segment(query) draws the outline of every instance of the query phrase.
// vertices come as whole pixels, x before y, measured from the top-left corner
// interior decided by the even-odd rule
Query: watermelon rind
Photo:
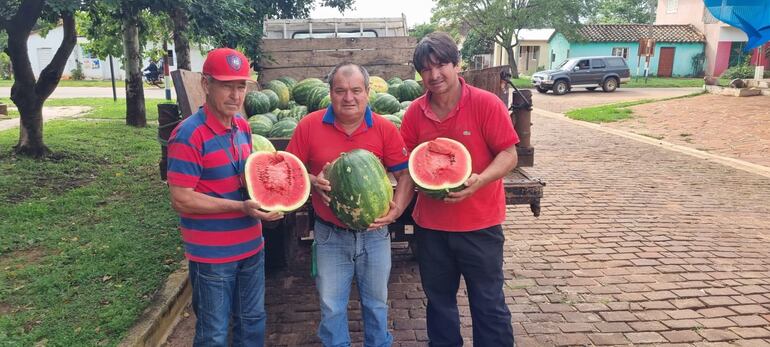
[[[340,155],[329,168],[325,176],[329,181],[331,186],[330,197],[330,207],[339,220],[351,228],[357,230],[366,230],[375,219],[386,214],[390,208],[389,204],[393,197],[393,189],[382,163],[375,155],[365,149],[355,149]]]
[[[310,186],[309,176],[304,165],[297,157],[290,153],[282,151],[268,152],[253,152],[248,158],[246,163],[245,178],[247,189],[251,198],[259,203],[259,197],[255,197],[253,183],[256,178],[252,176],[254,170],[250,170],[256,159],[257,158],[262,155],[280,155],[284,157],[284,160],[293,160],[297,162],[302,169],[302,175],[301,179],[305,181],[303,193],[304,198],[297,201],[291,202],[284,205],[278,205],[270,206],[261,204],[260,209],[268,211],[290,212],[298,209],[304,205],[308,198],[310,193]]]
[[[417,158],[420,152],[428,149],[426,147],[431,141],[424,142],[414,148],[410,155],[408,167],[410,168],[410,174],[417,188],[428,196],[435,199],[443,199],[447,197],[450,192],[460,191],[465,188],[465,183],[472,173],[472,164],[470,154],[463,144],[455,140],[447,138],[439,137],[432,141],[445,141],[456,146],[457,151],[456,155],[461,155],[465,157],[467,164],[467,169],[463,174],[462,179],[455,182],[448,182],[441,184],[429,184],[417,176],[417,171],[412,169],[417,167]]]

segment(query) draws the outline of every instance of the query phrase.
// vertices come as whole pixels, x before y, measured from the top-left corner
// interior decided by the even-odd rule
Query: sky
[[[434,0],[390,0],[386,1],[378,0],[355,0],[353,6],[353,10],[346,11],[344,15],[335,9],[324,7],[316,7],[310,14],[310,18],[355,18],[378,17],[401,17],[402,12],[406,16],[407,26],[411,27],[417,24],[430,22],[431,10],[434,5]]]

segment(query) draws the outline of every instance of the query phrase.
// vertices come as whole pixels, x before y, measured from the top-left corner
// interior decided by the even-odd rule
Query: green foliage
[[[700,52],[692,57],[691,60],[693,75],[697,77],[701,77],[704,76],[705,54],[704,52]]]
[[[432,22],[428,23],[424,23],[418,24],[409,30],[409,35],[418,39],[418,41],[430,33],[438,30],[438,24]]]
[[[754,77],[755,67],[747,64],[742,64],[731,67],[724,71],[721,77],[730,80],[739,78],[742,79],[749,79]]]
[[[646,0],[599,0],[591,17],[591,22],[598,24],[624,24],[635,23],[642,24],[649,23],[654,19],[655,7],[655,2],[652,3],[653,9],[650,8],[650,2]]]
[[[470,31],[462,45],[460,52],[463,60],[467,61],[471,61],[471,59],[474,55],[492,53],[494,46],[494,41],[489,37],[482,36],[478,32],[474,31]]]
[[[462,32],[469,30],[476,33],[481,37],[488,38],[499,44],[505,49],[512,52],[513,48],[519,44],[518,35],[521,29],[551,27],[560,32],[569,33],[576,32],[576,27],[580,25],[580,20],[587,17],[593,8],[588,5],[592,0],[575,1],[571,0],[518,0],[514,1],[504,0],[475,1],[457,0],[437,0],[433,15],[433,21],[437,22],[446,27]],[[518,77],[515,59],[509,60],[514,77]]]
[[[132,128],[115,121],[86,122],[82,121],[53,121],[46,125],[47,143],[56,150],[53,155],[41,161],[13,156],[8,149],[18,141],[18,129],[0,132],[0,167],[0,257],[0,300],[9,310],[0,315],[0,344],[10,346],[115,346],[151,301],[153,295],[183,258],[177,227],[178,220],[169,205],[167,189],[158,182],[157,164],[160,148],[156,140],[156,127]]]
[[[83,80],[85,77],[82,67],[82,62],[81,64],[80,60],[76,60],[76,68],[71,70],[71,73],[70,78],[73,80],[78,80],[76,81]]]
[[[11,64],[9,56],[5,53],[1,51],[0,52],[0,79],[5,80],[9,80],[12,76],[11,69]]]

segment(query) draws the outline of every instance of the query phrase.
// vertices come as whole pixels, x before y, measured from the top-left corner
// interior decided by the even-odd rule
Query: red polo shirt
[[[408,153],[403,141],[396,127],[388,120],[372,112],[368,106],[364,115],[364,119],[359,128],[349,135],[336,123],[332,107],[312,112],[300,121],[288,145],[286,150],[295,155],[307,166],[310,173],[314,175],[318,175],[326,163],[330,163],[337,159],[341,153],[356,149],[365,149],[371,152],[380,159],[387,171],[395,172],[408,168]],[[317,217],[341,227],[346,227],[323,202],[319,194],[312,194],[312,204]]]
[[[410,151],[421,143],[440,137],[450,138],[462,143],[470,152],[472,160],[472,172],[478,174],[484,171],[493,160],[497,154],[519,142],[518,136],[515,132],[507,109],[501,100],[494,94],[467,84],[460,78],[462,94],[457,106],[445,119],[439,120],[429,105],[430,92],[415,100],[409,107],[404,116],[400,131],[406,145]],[[458,203],[447,203],[442,200],[432,199],[423,193],[419,193],[412,217],[419,226],[430,229],[457,232],[478,230],[502,223],[505,219],[505,197],[502,179],[498,179],[481,188],[471,196]]]

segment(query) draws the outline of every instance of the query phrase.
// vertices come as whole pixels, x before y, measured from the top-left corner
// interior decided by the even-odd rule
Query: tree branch
[[[44,99],[48,97],[53,92],[57,86],[67,62],[68,58],[76,44],[77,35],[76,30],[75,21],[73,13],[66,13],[64,11],[61,15],[63,23],[63,37],[62,42],[51,61],[41,72],[38,80],[35,86],[35,91],[38,96]]]

